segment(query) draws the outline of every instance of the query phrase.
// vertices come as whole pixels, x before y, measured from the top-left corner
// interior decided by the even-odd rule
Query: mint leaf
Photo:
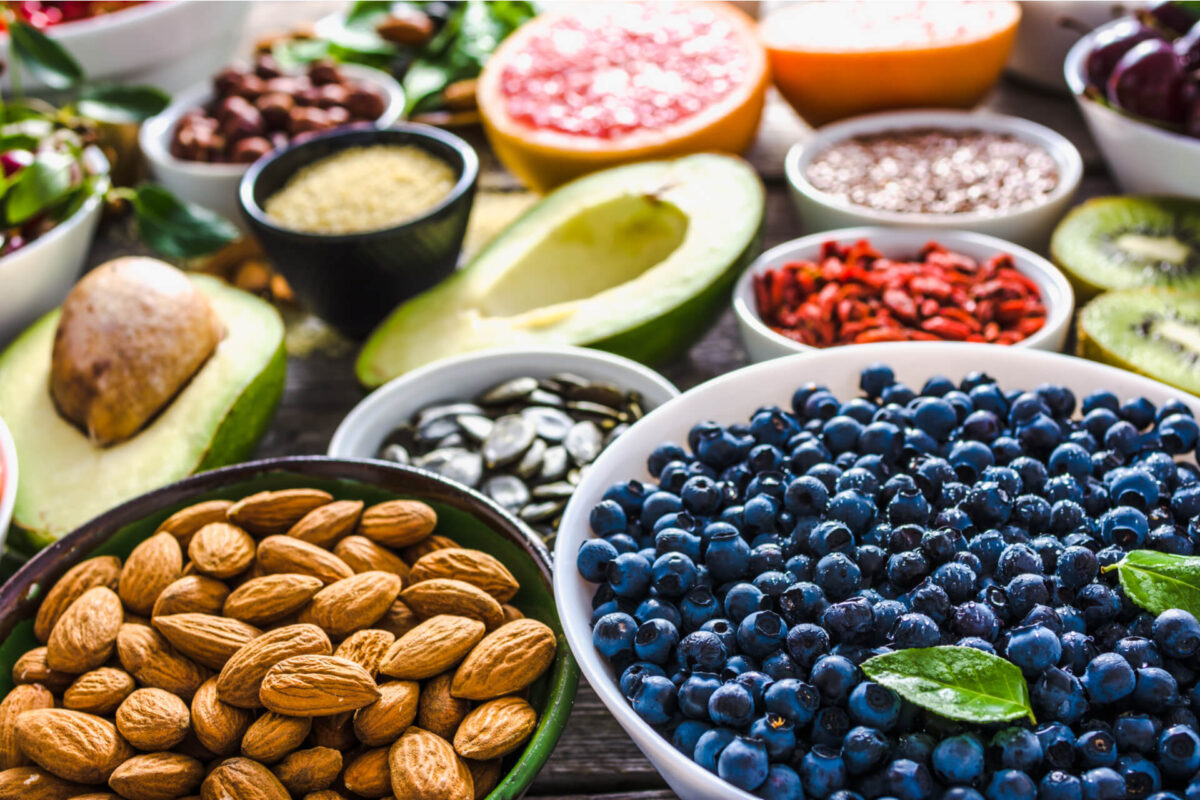
[[[13,21],[9,27],[14,59],[22,70],[27,70],[48,87],[61,90],[71,88],[82,81],[83,73],[79,64],[63,47],[40,31],[21,21]]]
[[[217,250],[238,238],[238,231],[228,220],[213,211],[180,200],[164,188],[151,184],[143,184],[136,189],[131,201],[135,212],[139,232],[145,243],[161,254],[169,257],[186,259],[208,254]]]
[[[18,225],[34,217],[65,196],[72,187],[72,168],[76,161],[70,154],[54,151],[47,151],[37,155],[33,163],[20,172],[6,198],[5,213],[8,224]]]
[[[902,650],[873,657],[860,665],[865,674],[916,705],[948,718],[977,723],[1009,721],[1025,717],[1036,723],[1031,706],[1027,684],[1019,668],[1007,660],[969,647],[940,646]]]
[[[156,88],[148,86],[120,86],[109,84],[85,86],[77,105],[79,113],[84,116],[101,122],[118,123],[140,122],[162,111],[170,102],[170,95]]]
[[[1139,606],[1155,614],[1160,614],[1169,609],[1180,608],[1200,617],[1200,557],[1175,555],[1147,550],[1136,550],[1128,553],[1122,561],[1105,569],[1106,572],[1116,568],[1122,586],[1128,597]]]

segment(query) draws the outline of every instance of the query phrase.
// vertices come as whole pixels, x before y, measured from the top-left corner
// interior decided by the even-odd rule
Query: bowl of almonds
[[[141,800],[252,798],[256,800],[375,798],[514,798],[523,794],[554,747],[573,702],[579,674],[555,613],[546,548],[498,505],[442,478],[397,466],[311,457],[262,461],[204,473],[131,501],[97,518],[33,558],[0,591],[0,798],[102,796]]]

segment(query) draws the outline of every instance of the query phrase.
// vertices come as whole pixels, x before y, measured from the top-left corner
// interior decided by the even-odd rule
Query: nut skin
[[[18,718],[28,710],[54,708],[54,697],[47,688],[37,683],[16,686],[0,703],[0,770],[29,765],[31,761],[21,750],[17,741],[16,727]]]

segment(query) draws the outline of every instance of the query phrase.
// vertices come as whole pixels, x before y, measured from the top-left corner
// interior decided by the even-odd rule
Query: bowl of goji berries
[[[734,289],[733,303],[742,341],[749,359],[756,362],[809,350],[847,345],[894,341],[966,341],[1058,351],[1063,347],[1074,307],[1074,296],[1068,280],[1052,263],[1024,248],[987,235],[966,232],[862,227],[822,232],[793,240],[766,251],[740,277]]]

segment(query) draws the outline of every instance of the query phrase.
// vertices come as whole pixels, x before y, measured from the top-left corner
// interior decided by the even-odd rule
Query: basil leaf
[[[1169,609],[1179,608],[1200,617],[1200,556],[1182,556],[1146,550],[1136,550],[1128,553],[1122,561],[1105,569],[1106,572],[1116,569],[1126,595],[1139,606],[1155,614],[1160,614]]]
[[[896,651],[868,659],[860,666],[866,675],[917,705],[951,719],[979,723],[1001,722],[1025,717],[1036,723],[1031,706],[1027,684],[1019,668],[1007,660],[969,647],[940,646]]]
[[[18,225],[32,218],[66,195],[72,188],[72,168],[77,161],[66,153],[51,151],[37,154],[32,164],[20,172],[6,198],[6,218],[9,224]]]
[[[77,107],[80,114],[86,117],[103,122],[118,123],[140,122],[162,111],[170,102],[170,96],[161,90],[148,86],[119,86],[106,84],[104,85],[89,85],[82,91]]]
[[[132,201],[140,234],[147,245],[165,256],[184,259],[198,257],[215,251],[237,239],[239,232],[227,219],[212,211],[180,200],[164,188],[151,184],[142,184],[136,189]]]
[[[10,26],[10,34],[14,57],[20,68],[27,70],[48,87],[61,90],[71,88],[83,80],[83,73],[79,64],[63,47],[40,31],[21,21],[13,21]]]

